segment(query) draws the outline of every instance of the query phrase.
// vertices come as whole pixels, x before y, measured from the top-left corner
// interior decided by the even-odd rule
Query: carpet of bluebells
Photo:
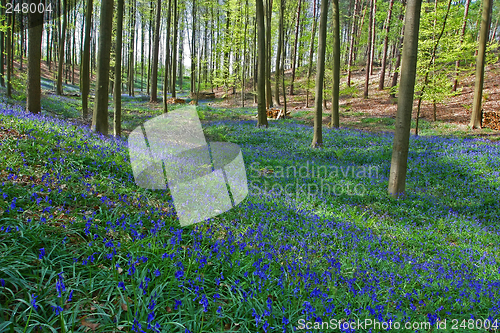
[[[180,228],[169,191],[152,191],[136,187],[130,166],[126,141],[102,137],[77,124],[45,116],[36,116],[1,104],[0,121],[0,332],[290,332],[299,331],[330,332],[383,332],[388,323],[400,325],[400,332],[427,332],[446,319],[449,332],[493,332],[500,322],[500,146],[485,140],[430,137],[411,137],[406,196],[397,200],[386,195],[393,135],[324,128],[324,149],[310,149],[313,128],[288,121],[271,123],[268,129],[255,128],[255,121],[206,121],[203,128],[210,141],[230,141],[242,147],[249,182],[249,196],[237,207],[205,222]],[[382,327],[355,325],[365,319],[387,324]],[[476,329],[478,323],[491,329]],[[431,329],[417,323],[429,323]],[[369,168],[378,172],[361,172]],[[457,329],[451,330],[453,319]]]

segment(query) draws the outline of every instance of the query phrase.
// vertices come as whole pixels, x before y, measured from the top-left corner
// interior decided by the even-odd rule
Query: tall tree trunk
[[[394,0],[390,0],[387,18],[385,24],[384,31],[385,29],[385,34],[383,47],[383,51],[381,69],[380,74],[379,85],[378,89],[383,91],[384,87],[385,75],[386,73],[387,59],[388,43],[389,39],[390,25]]]
[[[129,96],[134,96],[135,83],[135,37],[136,15],[136,4],[135,6],[136,0],[131,0],[131,31],[130,38],[129,55],[128,59],[129,63],[129,68],[128,73],[129,71],[128,82],[128,92]]]
[[[310,107],[309,106],[309,91],[310,79],[312,71],[313,58],[314,50],[314,43],[316,31],[317,23],[317,17],[316,13],[317,11],[317,7],[316,0],[313,0],[313,23],[311,36],[311,40],[309,53],[308,66],[307,78],[306,97],[306,108]]]
[[[11,50],[12,46],[11,41],[13,28],[12,25],[12,17],[15,15],[7,15],[7,26],[6,35],[5,48],[6,56],[7,88],[7,97],[10,98],[12,97],[12,84],[11,80],[12,72],[12,61],[11,63],[12,54]]]
[[[466,30],[468,13],[471,0],[467,0],[465,5],[463,23],[460,38],[460,49],[462,46]],[[453,87],[452,91],[456,92],[458,85],[458,80],[460,63],[460,59],[457,59],[455,63],[455,78],[453,83]]]
[[[165,114],[168,110],[167,97],[170,81],[169,82],[170,59],[170,36],[171,14],[171,4],[173,0],[168,0],[167,13],[167,18],[166,41],[166,47],[164,75],[163,96],[163,108]]]
[[[265,82],[266,86],[266,107],[269,108],[273,106],[271,87],[271,79],[270,81],[271,73],[271,62],[272,52],[271,39],[271,33],[272,25],[271,27],[272,9],[272,0],[266,0],[266,28],[265,26],[266,32],[266,50],[267,54],[266,65],[266,78]]]
[[[323,89],[325,70],[326,37],[327,26],[328,10],[329,0],[321,0],[321,8],[319,28],[318,55],[316,77],[315,107],[314,122],[314,133],[311,146],[314,148],[319,147],[323,145],[322,136],[322,115]]]
[[[347,79],[347,86],[350,87],[351,85],[351,68],[353,64],[354,58],[354,53],[356,34],[356,26],[359,9],[361,7],[360,0],[355,0],[354,8],[354,12],[351,30],[351,36],[350,43],[348,60]]]
[[[185,33],[184,29],[184,25],[181,19],[181,25],[179,39],[179,52],[178,69],[179,85],[181,93],[183,90],[184,68],[184,63],[183,65],[184,55],[184,33]]]
[[[98,51],[96,93],[92,124],[92,131],[100,133],[104,135],[108,135],[108,124],[109,80],[110,58],[113,14],[113,0],[101,1],[99,38],[99,46]]]
[[[245,107],[245,84],[247,60],[247,40],[246,35],[247,37],[248,19],[248,0],[246,0],[245,5],[245,10],[244,15],[245,19],[244,26],[244,33],[245,39],[244,37],[243,56],[242,73],[241,80],[242,78],[241,97],[242,107]]]
[[[401,27],[401,32],[397,47],[396,48],[396,61],[394,71],[394,73],[391,84],[391,92],[390,94],[391,98],[396,98],[396,88],[399,74],[399,70],[401,62],[402,53],[402,49],[404,38],[405,22],[403,14],[402,16],[401,14],[400,18],[403,22],[402,29]]]
[[[176,92],[177,70],[177,54],[178,50],[177,43],[178,23],[178,19],[177,0],[173,0],[173,37],[172,56],[172,60],[171,64],[172,68],[171,73],[171,89],[172,97],[176,99]]]
[[[280,104],[279,79],[280,81],[280,65],[282,49],[283,40],[284,26],[284,20],[285,0],[280,0],[279,19],[278,40],[276,60],[275,71],[275,104],[279,106]]]
[[[483,4],[481,25],[476,62],[476,71],[475,86],[471,120],[469,125],[474,129],[481,128],[482,124],[482,95],[484,80],[484,74],[485,60],[486,46],[489,38],[490,22],[492,0],[483,0],[482,3]]]
[[[53,44],[52,46],[53,36],[53,29],[51,25],[49,25],[46,29],[47,37],[46,35],[47,43],[47,59],[46,57],[49,73],[51,70],[52,52]],[[48,15],[47,21],[53,20],[52,19],[50,12],[46,14]]]
[[[258,82],[257,86],[258,92],[257,91],[258,99],[258,121],[257,126],[260,127],[264,126],[268,127],[267,115],[266,106],[266,93],[265,89],[267,53],[266,54],[266,49],[265,18],[263,0],[256,0],[256,17],[258,29]]]
[[[121,134],[121,103],[122,71],[121,65],[122,61],[122,50],[123,28],[124,0],[117,0],[117,12],[116,35],[115,62],[115,69],[114,98],[114,136],[118,138]]]
[[[193,0],[192,9],[192,23],[191,54],[191,84],[190,91],[191,93],[195,93],[196,89],[195,85],[196,77],[196,42],[195,44],[196,38],[196,0]]]
[[[157,84],[158,66],[159,44],[159,40],[161,17],[161,0],[157,0],[156,11],[156,19],[154,37],[153,58],[152,62],[151,77],[151,88],[150,103],[158,103],[157,92]]]
[[[369,20],[368,27],[369,28],[368,35],[367,58],[365,78],[364,95],[364,99],[368,98],[369,90],[369,85],[370,73],[371,65],[372,53],[371,55],[372,47],[372,32],[373,34],[372,28],[373,12],[373,8],[375,0],[369,0],[368,7],[370,12],[369,16]]]
[[[372,2],[372,11],[371,18],[372,16],[371,23],[371,45],[369,63],[370,61],[370,75],[373,75],[373,63],[375,58],[375,54],[376,30],[376,13],[377,5],[376,7],[377,2],[378,1],[374,0]]]
[[[298,0],[298,5],[296,23],[295,37],[293,49],[292,54],[292,75],[289,94],[294,96],[294,82],[295,78],[296,62],[296,58],[298,42],[299,29],[300,25],[300,20],[301,8],[302,0]]]
[[[254,50],[253,54],[254,66],[253,65],[254,73],[253,85],[254,99],[254,103],[258,103],[258,86],[257,88],[258,80],[258,69],[258,52],[260,52],[257,46],[257,16],[254,20],[254,35],[253,46],[254,44],[253,50]]]
[[[20,21],[19,19],[20,32],[19,51],[19,69],[22,70],[23,68],[23,56],[24,40],[25,36],[24,31],[24,18],[22,15]]]
[[[399,92],[397,113],[390,172],[389,179],[388,191],[391,196],[396,198],[405,193],[405,187],[407,168],[407,161],[409,146],[409,141],[413,102],[418,49],[418,41],[420,18],[421,0],[408,0],[406,13],[405,34],[402,55],[401,82]]]
[[[87,0],[86,16],[85,21],[85,37],[83,49],[82,60],[82,68],[80,77],[81,81],[82,101],[82,115],[85,120],[88,116],[88,98],[90,87],[90,52],[91,32],[92,20],[93,4],[93,0]]]
[[[144,87],[144,71],[145,53],[144,47],[145,45],[145,21],[144,16],[141,16],[141,64],[141,93],[143,93]]]
[[[493,43],[494,42],[497,30],[499,21],[499,19],[497,16],[496,24],[495,22],[494,27],[490,37],[490,43]]]
[[[56,91],[57,95],[62,95],[63,91],[62,81],[64,73],[63,72],[63,68],[65,60],[64,58],[65,52],[64,53],[66,33],[67,23],[67,0],[64,0],[61,2],[62,6],[62,14],[61,12],[62,27],[60,35],[59,46],[58,67],[57,86]]]
[[[28,32],[28,48],[27,89],[26,93],[27,99],[27,111],[37,114],[41,112],[41,50],[43,26],[43,13],[36,11],[33,13],[29,13]],[[37,2],[32,2],[38,5],[41,3],[41,0],[37,0]]]
[[[154,22],[153,20],[154,8],[154,0],[150,0],[150,11],[149,30],[148,51],[148,71],[147,90],[147,94],[150,94],[151,76],[151,69],[152,61],[151,63],[152,45],[152,34]]]
[[[330,126],[337,128],[339,127],[339,107],[340,65],[340,52],[341,54],[340,45],[340,15],[339,0],[333,0],[332,2],[333,16],[333,29],[332,31],[334,40],[333,41],[333,67],[332,98],[331,119]]]

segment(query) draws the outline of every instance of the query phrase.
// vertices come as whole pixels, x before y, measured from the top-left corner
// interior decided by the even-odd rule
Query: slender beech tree
[[[43,26],[43,13],[36,11],[34,13],[30,12],[28,15],[28,48],[27,89],[26,93],[27,97],[27,111],[37,114],[41,112],[41,50]],[[37,0],[33,3],[39,5],[42,0]]]
[[[193,0],[192,9],[192,28],[191,49],[191,82],[190,91],[192,94],[195,93],[196,87],[195,88],[196,76],[196,45],[195,41],[196,37],[196,0]]]
[[[474,129],[481,128],[482,124],[482,95],[484,80],[484,72],[485,62],[486,46],[489,38],[490,22],[492,0],[482,0],[482,6],[483,6],[478,48],[476,60],[476,71],[474,95],[470,126]]]
[[[466,30],[468,13],[471,0],[466,0],[465,6],[464,13],[463,23],[460,38],[460,48],[462,47]],[[455,70],[456,72],[452,90],[455,92],[457,90],[458,84],[458,80],[460,63],[460,59],[457,59],[455,65]]]
[[[58,57],[59,57],[58,61],[57,86],[56,91],[57,95],[62,95],[63,91],[62,81],[64,73],[63,72],[65,59],[65,51],[64,51],[66,39],[67,21],[67,0],[63,0],[60,4],[62,5],[62,11],[61,15],[62,25],[59,41],[59,53]]]
[[[392,99],[396,98],[396,89],[399,73],[401,61],[403,41],[404,41],[404,32],[405,26],[404,15],[400,15],[400,18],[403,22],[400,35],[396,48],[396,60],[394,72],[391,84],[391,91],[390,95]]]
[[[104,135],[108,135],[108,122],[109,82],[110,56],[111,46],[114,0],[101,1],[99,37],[99,43],[97,59],[97,77],[95,103],[92,122],[92,131],[100,133]]]
[[[128,92],[129,96],[134,96],[134,92],[135,70],[135,38],[136,12],[136,0],[130,0],[130,14],[131,25],[129,53],[128,62],[129,60],[128,74],[129,72],[128,79]]]
[[[266,24],[265,28],[266,38],[266,78],[265,82],[266,88],[266,108],[269,108],[273,106],[272,96],[271,79],[271,62],[272,52],[271,35],[272,23],[271,25],[272,17],[272,4],[273,0],[265,0],[266,6],[265,14],[266,18]]]
[[[371,27],[372,25],[371,32],[371,36],[370,47],[371,45],[370,52],[370,56],[369,60],[370,64],[370,75],[373,75],[373,65],[375,57],[375,53],[376,49],[375,50],[376,34],[376,16],[377,2],[378,1],[374,0],[372,2]]]
[[[121,103],[122,71],[121,65],[122,59],[123,22],[124,6],[124,0],[117,0],[117,20],[116,24],[115,63],[115,70],[114,99],[114,136],[119,137],[121,134]]]
[[[332,0],[333,36],[333,67],[332,99],[331,118],[330,126],[337,128],[339,127],[339,103],[340,69],[340,52],[341,54],[340,45],[340,15],[339,0]]]
[[[164,113],[167,113],[168,109],[167,97],[168,89],[170,83],[169,79],[170,57],[170,36],[171,14],[171,6],[172,0],[168,0],[167,13],[167,18],[166,41],[166,46],[165,63],[164,74],[163,97],[164,95],[163,102],[163,107]]]
[[[7,15],[7,25],[5,43],[6,63],[6,67],[7,93],[7,97],[10,98],[12,97],[12,84],[11,80],[12,72],[12,60],[11,62],[12,54],[12,46],[11,41],[12,43],[13,19],[14,15]]]
[[[368,98],[369,90],[369,83],[371,67],[372,51],[372,38],[373,30],[372,32],[373,9],[375,0],[368,0],[368,7],[370,12],[369,17],[368,30],[369,28],[368,35],[368,40],[367,53],[368,51],[366,62],[367,60],[366,67],[365,79],[364,92],[364,99]]]
[[[171,89],[172,97],[176,99],[176,90],[177,70],[177,57],[178,47],[177,43],[178,33],[178,15],[179,17],[177,6],[177,0],[173,0],[173,24],[172,57],[171,68],[172,66],[171,75]]]
[[[256,16],[258,31],[258,73],[257,77],[258,83],[257,82],[258,112],[258,118],[257,127],[268,127],[267,115],[266,106],[266,92],[265,88],[266,72],[266,63],[267,59],[266,55],[266,49],[265,18],[263,0],[256,0]]]
[[[361,9],[361,4],[360,0],[355,0],[354,9],[350,38],[350,43],[348,59],[347,80],[347,86],[350,87],[351,85],[351,69],[353,65],[354,59],[354,52],[356,36],[356,28],[357,20],[359,13]]]
[[[384,26],[385,34],[383,48],[382,61],[380,74],[379,85],[378,89],[383,91],[384,87],[384,85],[387,63],[388,44],[389,40],[390,24],[392,15],[392,11],[394,3],[394,0],[390,0],[387,18]]]
[[[314,49],[314,43],[316,31],[317,24],[317,20],[316,9],[317,9],[316,0],[314,0],[313,3],[313,22],[311,36],[311,40],[309,53],[308,66],[307,77],[306,98],[306,108],[310,107],[309,106],[309,91],[310,79],[312,72],[313,59]]]
[[[410,131],[414,94],[416,71],[418,48],[418,40],[420,20],[421,0],[408,0],[406,8],[405,36],[403,44],[402,56],[401,77],[398,100],[398,104],[393,145],[388,191],[391,196],[396,198],[405,193],[405,188]]]
[[[152,53],[153,53],[152,65],[151,72],[151,82],[150,103],[158,103],[157,92],[158,70],[159,43],[161,18],[161,0],[157,0],[156,11],[156,18],[154,36],[154,44]],[[166,98],[166,96],[163,97]]]
[[[275,70],[275,104],[279,106],[280,104],[280,93],[279,89],[280,81],[280,65],[281,59],[282,47],[284,36],[284,20],[285,0],[280,0],[279,13],[278,41],[277,50]]]
[[[85,120],[88,116],[88,98],[90,87],[90,53],[91,31],[92,22],[93,0],[87,0],[85,19],[85,33],[83,49],[82,55],[81,78],[82,105],[82,115]]]
[[[321,8],[319,28],[318,53],[316,77],[315,107],[314,122],[314,133],[311,146],[314,148],[323,146],[322,135],[323,89],[325,70],[326,39],[329,0],[321,0]]]
[[[300,22],[301,8],[302,0],[298,0],[297,16],[296,21],[296,26],[294,43],[293,50],[291,55],[292,59],[292,76],[290,85],[289,92],[290,95],[294,95],[294,85],[296,66],[296,59],[299,35]]]

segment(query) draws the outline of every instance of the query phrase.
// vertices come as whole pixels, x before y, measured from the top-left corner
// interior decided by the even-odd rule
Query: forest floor
[[[386,88],[382,91],[378,90],[379,74],[379,68],[374,68],[374,74],[370,76],[369,99],[363,99],[363,93],[365,78],[365,70],[353,71],[351,79],[351,87],[347,87],[347,77],[345,72],[341,77],[340,106],[340,127],[364,130],[375,132],[393,132],[397,108],[397,99],[391,99],[388,86],[393,77],[386,77]],[[423,100],[420,113],[419,134],[424,135],[452,135],[470,137],[485,137],[492,140],[500,140],[500,131],[487,128],[479,130],[472,130],[468,128],[471,116],[475,75],[461,77],[457,94],[436,105],[436,122],[433,121],[433,104]],[[295,87],[295,96],[287,95],[287,108],[291,110],[291,117],[308,125],[313,125],[314,95],[314,88],[310,88],[309,99],[309,107],[306,107],[306,79],[304,75],[298,77]],[[483,111],[500,111],[500,62],[487,66],[485,73],[485,79],[483,93]],[[217,104],[226,107],[236,107],[241,106],[241,93],[233,98],[227,98]],[[327,87],[327,109],[323,111],[323,124],[327,126],[330,122],[331,103],[330,91]],[[412,133],[415,134],[415,121],[417,114],[417,101],[415,101],[412,119]],[[257,106],[253,101],[253,95],[244,102],[249,106]],[[219,97],[226,95],[226,91],[220,89],[215,95]],[[290,72],[286,72],[285,77],[291,76]],[[283,108],[283,97],[281,96],[282,105],[278,108]],[[313,77],[310,81],[313,85]]]
[[[294,96],[291,119],[271,121],[269,128],[256,128],[255,105],[231,105],[237,94],[223,100],[221,92],[214,101],[202,101],[197,109],[208,141],[229,141],[240,146],[248,182],[248,198],[220,214],[218,197],[208,197],[207,209],[219,214],[207,221],[181,227],[182,206],[174,204],[172,192],[143,189],[136,185],[126,139],[127,131],[162,113],[162,103],[149,103],[147,95],[122,96],[123,138],[106,138],[81,125],[81,104],[77,85],[64,85],[65,96],[54,95],[52,78],[43,78],[43,111],[38,116],[25,111],[23,78],[16,80],[14,100],[1,99],[19,106],[0,104],[0,258],[0,331],[33,332],[131,332],[145,329],[166,332],[283,332],[302,330],[304,321],[336,323],[395,323],[424,333],[442,329],[442,323],[458,326],[452,332],[469,333],[471,319],[487,327],[480,332],[498,332],[500,317],[500,254],[498,217],[500,213],[500,145],[487,140],[463,138],[478,133],[494,134],[493,130],[468,131],[468,114],[447,116],[440,106],[436,124],[424,119],[421,137],[411,136],[405,195],[396,200],[387,193],[391,162],[395,105],[387,102],[383,94],[371,90],[370,100],[359,98],[362,76],[358,72],[348,97],[342,97],[342,126],[353,128],[332,129],[324,126],[322,150],[310,147],[312,128],[306,124],[312,116],[312,109],[300,104],[301,95]],[[490,108],[492,76],[498,69],[488,69],[485,93]],[[449,127],[451,137],[438,136],[445,125]],[[467,94],[461,104],[470,105],[472,99]],[[110,126],[114,112],[110,101]],[[192,165],[208,172],[206,165]]]
[[[382,91],[378,91],[379,68],[375,68],[370,78],[369,99],[363,99],[365,72],[361,68],[352,72],[351,87],[347,87],[346,73],[341,74],[340,107],[340,127],[375,132],[393,132],[397,108],[397,100],[390,97],[388,88]],[[436,105],[436,121],[433,121],[433,108],[431,103],[423,101],[421,109],[419,127],[419,135],[428,135],[470,137],[482,137],[494,141],[500,140],[500,131],[488,128],[472,131],[468,126],[470,120],[474,89],[474,74],[461,77],[457,94]],[[52,64],[50,72],[47,63],[42,62],[42,86],[43,96],[42,105],[47,113],[54,115],[60,115],[85,124],[90,124],[91,119],[81,119],[81,101],[79,97],[79,68],[74,69],[74,84],[71,84],[71,73],[64,85],[64,97],[55,95],[55,77],[56,63]],[[254,98],[250,81],[245,96],[245,107],[242,107],[240,89],[234,95],[231,90],[220,87],[214,89],[217,99],[199,101],[208,115],[219,110],[233,119],[255,119],[256,115]],[[307,81],[304,68],[298,68],[296,76],[294,95],[287,95],[287,108],[291,111],[290,116],[294,121],[312,126],[314,115],[314,88],[309,89],[309,106],[306,105],[306,91]],[[126,94],[122,95],[122,105],[125,121],[132,120],[131,126],[136,123],[135,119],[144,120],[149,112],[155,114],[161,112],[162,103],[149,103],[149,98],[146,94],[145,79],[142,83],[138,74],[135,84],[136,97],[131,97]],[[488,66],[485,72],[485,80],[483,94],[483,111],[500,111],[500,62]],[[329,126],[331,114],[330,91],[328,87],[324,94],[327,96],[326,107],[323,111],[323,124]],[[176,94],[189,103],[189,79],[185,78],[182,90]],[[417,101],[414,102],[411,130],[415,135],[415,122],[417,110]],[[291,71],[287,71],[285,75],[287,92],[288,94]],[[24,104],[25,98],[21,92],[17,99],[19,104]],[[14,66],[20,74],[27,69],[19,70],[19,65],[16,61]],[[159,96],[161,100],[162,83],[158,83]],[[210,91],[211,87],[202,85],[202,91]],[[128,133],[130,126],[124,126],[124,134]],[[309,87],[314,86],[314,78],[312,76]],[[277,108],[283,108],[283,96],[281,95],[281,105]],[[110,102],[110,121],[112,117],[112,106]],[[392,78],[387,76],[386,87]],[[92,107],[92,98],[89,105]]]

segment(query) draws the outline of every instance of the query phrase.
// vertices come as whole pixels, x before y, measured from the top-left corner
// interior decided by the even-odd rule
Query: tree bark
[[[196,0],[193,0],[192,17],[192,23],[191,54],[191,84],[190,91],[191,93],[195,93],[196,89],[195,85],[196,79],[196,45],[195,41],[196,37]]]
[[[321,0],[321,8],[319,28],[318,53],[316,80],[315,105],[314,124],[314,133],[311,147],[316,148],[323,145],[322,136],[322,117],[323,87],[325,71],[326,36],[329,0]]]
[[[406,12],[405,35],[402,53],[403,65],[401,69],[401,81],[400,85],[394,137],[388,191],[392,197],[397,198],[405,193],[405,185],[407,169],[407,161],[409,146],[409,141],[414,91],[418,50],[418,41],[421,5],[421,0],[408,0]]]
[[[122,75],[121,63],[122,61],[123,18],[124,10],[124,0],[117,0],[117,14],[116,37],[115,62],[115,70],[114,99],[114,136],[118,138],[121,134],[121,97]]]
[[[129,96],[134,96],[135,74],[135,36],[136,14],[136,5],[135,7],[136,0],[131,0],[131,18],[130,16],[131,23],[131,33],[130,38],[129,55],[128,59],[129,63],[129,67],[128,72],[129,72],[128,81],[128,92]]]
[[[360,5],[361,7],[360,0],[355,0],[354,9],[354,15],[351,30],[351,37],[349,50],[347,76],[347,86],[350,87],[351,85],[351,68],[353,64],[354,56],[354,50],[356,35],[356,28],[357,18]]]
[[[170,36],[171,14],[171,10],[172,0],[168,0],[167,12],[167,16],[166,39],[166,50],[165,59],[164,74],[163,97],[163,110],[166,114],[168,110],[167,98],[168,90],[170,83],[169,79],[170,61]]]
[[[317,17],[316,13],[317,9],[316,0],[314,0],[313,3],[313,23],[311,36],[311,41],[309,54],[308,67],[307,77],[306,98],[306,108],[310,107],[309,106],[309,91],[310,79],[312,71],[312,67],[314,50],[314,43],[316,31],[317,23]]]
[[[172,60],[171,64],[172,68],[171,73],[171,93],[173,98],[176,98],[176,92],[177,70],[177,55],[178,49],[177,44],[178,22],[177,0],[173,0],[173,33]]]
[[[265,29],[266,35],[266,78],[265,82],[266,86],[266,107],[269,108],[273,106],[272,95],[271,78],[270,80],[271,74],[271,59],[272,55],[271,48],[272,50],[271,41],[271,33],[272,25],[271,27],[272,9],[272,0],[266,0],[266,8],[265,12],[266,18],[266,25]]]
[[[300,22],[301,6],[302,0],[298,0],[298,5],[296,23],[296,27],[294,44],[292,54],[292,75],[289,94],[294,96],[294,82],[295,78],[296,62],[296,58],[298,42],[298,36],[299,34]]]
[[[66,12],[67,14],[67,0],[64,0],[61,2],[62,6],[62,11],[61,15],[62,25],[59,44],[59,57],[57,82],[57,86],[56,91],[57,95],[62,95],[63,91],[62,81],[64,73],[63,74],[63,69],[65,58],[64,60],[65,51],[64,53],[65,42],[67,23]]]
[[[384,87],[385,75],[386,74],[387,58],[388,46],[390,27],[390,23],[392,15],[392,10],[394,2],[394,0],[390,0],[389,6],[388,13],[385,25],[385,33],[383,49],[382,61],[380,75],[379,85],[378,89],[383,91]]]
[[[6,66],[7,92],[7,97],[10,98],[12,97],[12,85],[11,81],[12,71],[11,61],[12,55],[11,49],[12,47],[11,43],[12,31],[13,30],[12,25],[12,19],[13,15],[8,15],[7,18],[7,25],[5,43],[6,62]]]
[[[390,93],[391,98],[396,98],[396,89],[399,73],[399,69],[401,62],[401,58],[402,54],[401,50],[403,45],[404,37],[404,28],[405,30],[404,16],[401,16],[401,20],[403,20],[403,24],[401,30],[401,32],[398,44],[396,48],[396,61],[394,71],[394,73],[391,84],[391,95]]]
[[[477,52],[476,65],[476,71],[475,86],[471,120],[469,125],[474,129],[481,128],[482,126],[482,95],[484,80],[485,54],[489,35],[492,0],[482,0],[483,7],[482,12],[481,26],[479,40],[479,44]]]
[[[85,37],[83,49],[82,60],[82,67],[80,79],[81,79],[82,103],[82,115],[85,120],[88,116],[88,98],[90,87],[90,52],[91,32],[92,18],[93,4],[93,0],[87,0],[86,16],[85,21]]]
[[[154,44],[152,52],[153,54],[153,58],[151,72],[151,84],[150,103],[158,103],[157,92],[158,65],[159,45],[159,40],[161,17],[161,0],[157,0],[156,11],[156,19],[154,35]]]
[[[366,62],[367,60],[366,67],[365,79],[364,92],[364,99],[368,98],[369,90],[369,81],[370,77],[371,65],[372,53],[371,55],[372,47],[372,35],[373,31],[372,30],[373,10],[374,2],[376,0],[369,0],[368,7],[370,12],[369,17],[369,21],[368,25],[369,29],[368,36],[368,43],[367,50],[368,52]]]
[[[284,20],[285,0],[280,0],[279,19],[278,40],[276,60],[275,71],[275,104],[279,106],[280,104],[280,93],[279,89],[280,81],[280,67],[282,48],[283,41],[284,25]]]
[[[332,127],[339,128],[339,107],[340,65],[340,52],[341,54],[340,45],[340,15],[339,0],[333,0],[332,2],[333,16],[333,31],[332,31],[334,40],[333,41],[333,72],[332,95],[331,119],[330,126]]]
[[[371,44],[370,59],[369,57],[370,63],[370,75],[373,75],[373,64],[375,57],[375,51],[376,31],[376,16],[377,2],[378,1],[374,0],[372,2],[372,12],[371,27],[372,25],[371,32]]]
[[[99,41],[97,68],[97,75],[95,103],[91,130],[100,133],[104,135],[108,135],[108,108],[109,96],[108,92],[109,84],[110,55],[111,47],[112,25],[113,17],[113,0],[107,0],[101,2],[100,18]]]
[[[471,0],[467,0],[465,5],[463,23],[461,32],[460,43],[460,49],[462,46],[466,30],[468,13]],[[453,87],[452,91],[456,92],[458,85],[458,79],[460,63],[460,59],[457,59],[455,65],[455,78],[453,83]]]
[[[268,127],[267,115],[266,106],[266,92],[265,88],[266,72],[266,62],[267,62],[265,25],[264,22],[265,18],[264,11],[263,0],[256,0],[256,15],[258,30],[258,81],[257,85],[258,105],[258,120],[257,127]]]
[[[27,97],[27,111],[37,114],[41,112],[41,54],[42,37],[43,27],[43,13],[36,11],[33,13],[29,13],[28,32],[28,46],[27,89],[26,93]],[[42,0],[38,0],[35,4],[40,4]]]

